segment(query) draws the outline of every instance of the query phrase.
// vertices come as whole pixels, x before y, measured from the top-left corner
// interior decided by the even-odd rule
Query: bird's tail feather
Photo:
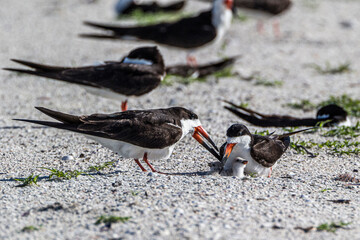
[[[73,124],[77,124],[81,123],[80,118],[79,116],[72,115],[63,113],[61,112],[55,111],[42,107],[35,107],[36,109],[49,116],[63,123]]]
[[[65,68],[67,67],[61,67],[45,65],[32,62],[16,59],[11,59],[11,61],[24,65],[37,70],[37,71],[52,72],[56,72],[67,69]]]

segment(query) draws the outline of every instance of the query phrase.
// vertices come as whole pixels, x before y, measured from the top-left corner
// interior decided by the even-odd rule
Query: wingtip
[[[98,39],[114,39],[116,38],[112,35],[96,34],[89,34],[84,33],[77,35],[81,38],[85,38]]]

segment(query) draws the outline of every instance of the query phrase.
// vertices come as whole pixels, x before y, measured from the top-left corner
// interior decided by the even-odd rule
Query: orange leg
[[[123,111],[127,111],[128,107],[127,100],[125,102],[124,100],[121,104],[121,110]]]
[[[164,173],[156,170],[154,168],[149,162],[147,158],[147,153],[145,153],[143,159],[148,166],[149,166],[153,173],[154,172],[161,174],[166,174],[168,173]]]
[[[264,34],[264,24],[262,20],[258,20],[257,22],[256,29],[257,27],[257,32],[260,34]]]
[[[147,172],[147,171],[141,164],[138,159],[134,159],[135,161],[136,162],[143,172]]]
[[[143,159],[148,166],[149,166],[153,173],[154,172],[159,172],[157,171],[153,168],[153,167],[149,162],[147,158],[147,153],[145,153]]]
[[[275,36],[275,37],[279,38],[281,36],[280,29],[280,24],[278,20],[274,20],[273,25],[273,32]]]
[[[271,177],[272,169],[272,167],[271,167],[268,175],[269,179]]]
[[[191,55],[188,55],[187,58],[187,62],[189,66],[193,67],[197,67],[198,64],[197,63],[196,57]]]

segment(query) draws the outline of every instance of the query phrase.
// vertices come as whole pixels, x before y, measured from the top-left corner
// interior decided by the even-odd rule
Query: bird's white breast
[[[228,29],[230,28],[232,19],[232,11],[228,9],[224,6],[222,1],[216,1],[213,8],[212,13],[212,23],[215,28],[216,28],[217,32],[216,38],[213,44],[217,44],[221,41],[225,34]]]
[[[239,157],[248,161],[248,163],[245,168],[245,173],[250,174],[255,174],[258,176],[267,176],[271,168],[267,168],[256,162],[252,157],[250,153],[251,150],[250,145],[251,140],[250,136],[242,136],[240,137],[234,138],[230,138],[226,141],[229,143],[233,143],[237,142],[232,151],[224,166],[224,170],[227,171],[232,171],[233,166],[236,158]]]
[[[92,136],[88,136],[87,134],[87,137],[94,140],[98,142],[105,147],[107,147],[121,156],[125,158],[130,158],[139,159],[143,158],[144,154],[147,153],[147,156],[149,160],[156,160],[165,159],[169,158],[175,146],[175,144],[168,147],[166,147],[162,149],[153,149],[145,148],[125,142],[116,140],[98,137]]]

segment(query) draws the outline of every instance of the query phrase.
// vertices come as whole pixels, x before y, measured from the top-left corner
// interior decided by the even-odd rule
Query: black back
[[[130,52],[130,54],[126,57],[146,59],[154,63],[151,65],[147,65],[126,63],[111,61],[113,62],[106,62],[102,65],[90,66],[73,68],[67,67],[57,67],[38,64],[21,60],[12,60],[16,62],[35,69],[35,70],[5,68],[7,70],[25,73],[59,80],[71,83],[92,87],[105,89],[128,96],[140,96],[149,92],[156,88],[160,83],[165,74],[165,66],[162,56],[157,47],[141,47]]]
[[[143,110],[136,110],[121,112],[110,114],[94,114],[86,116],[77,116],[66,114],[37,106],[37,109],[49,116],[60,121],[61,123],[55,122],[39,121],[35,120],[17,119],[16,120],[24,121],[72,131],[88,135],[122,141],[146,148],[157,149],[161,149],[172,145],[179,141],[182,135],[181,123],[180,119],[198,119],[196,114],[184,108],[176,107],[165,109]]]
[[[121,38],[124,36],[133,36],[139,39],[153,41],[165,45],[188,49],[200,47],[210,42],[215,39],[217,33],[215,28],[212,24],[212,15],[211,11],[201,12],[198,16],[185,18],[173,23],[164,22],[157,24],[145,26],[131,27],[126,27],[101,24],[89,22],[85,22],[86,25],[111,31],[112,35],[82,34],[81,37],[100,38]]]

